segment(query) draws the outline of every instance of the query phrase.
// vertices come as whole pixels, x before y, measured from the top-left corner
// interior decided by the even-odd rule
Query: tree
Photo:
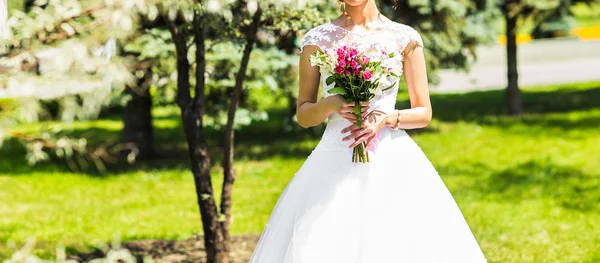
[[[123,128],[121,134],[121,142],[133,146],[127,148],[125,154],[129,156],[132,152],[138,159],[150,159],[155,156],[154,139],[154,133],[152,123],[152,97],[150,91],[150,81],[153,75],[150,66],[145,66],[150,63],[140,64],[140,68],[136,69],[140,74],[140,76],[136,76],[137,82],[135,87],[127,87],[124,94],[129,97],[123,112]]]
[[[156,154],[154,143],[154,132],[152,124],[152,110],[153,100],[151,92],[152,85],[159,85],[153,80],[158,79],[165,83],[165,74],[170,74],[171,67],[160,68],[172,60],[173,51],[171,47],[169,31],[159,29],[165,26],[164,20],[160,19],[149,20],[145,15],[140,13],[139,17],[141,21],[139,25],[138,33],[133,35],[123,46],[121,54],[134,56],[136,60],[136,67],[133,68],[133,73],[137,79],[137,84],[132,87],[127,87],[124,93],[127,100],[123,113],[123,128],[121,132],[121,143],[133,146],[128,148],[126,154],[130,155],[132,152],[139,159],[146,160],[154,158]]]
[[[524,113],[518,82],[518,68],[516,34],[520,22],[529,21],[533,23],[537,26],[549,16],[559,13],[565,16],[565,9],[577,2],[591,3],[598,0],[581,0],[579,1],[565,0],[539,1],[527,0],[504,0],[500,6],[503,13],[506,24],[507,46],[506,45],[507,61],[507,71],[508,85],[506,89],[507,109],[509,114],[514,115]]]
[[[506,48],[507,60],[507,69],[508,85],[506,89],[507,109],[509,114],[521,114],[523,111],[522,101],[518,84],[518,73],[517,54],[516,33],[518,18],[518,13],[521,11],[515,7],[516,2],[520,1],[509,1],[511,0],[505,2],[503,8],[503,12],[506,24],[506,32],[507,44]]]
[[[0,116],[2,124],[0,133],[17,139],[24,143],[29,151],[27,157],[31,164],[50,158],[47,151],[66,158],[70,167],[87,166],[87,161],[94,163],[98,169],[103,169],[103,158],[108,158],[110,154],[107,148],[88,149],[86,139],[70,139],[56,131],[46,131],[36,135],[29,134],[7,133],[8,126],[23,121],[37,121],[51,115],[43,106],[44,101],[56,101],[58,117],[65,121],[96,118],[103,107],[110,103],[110,98],[121,91],[125,85],[135,85],[131,75],[127,73],[129,65],[124,58],[114,57],[116,39],[127,35],[135,20],[126,11],[140,4],[134,0],[127,0],[116,3],[111,1],[91,3],[83,3],[73,0],[38,1],[25,13],[14,9],[8,23],[10,29],[6,39],[2,43],[4,48],[0,52],[0,69],[3,73],[0,77],[0,96],[12,106]]]
[[[230,98],[227,116],[227,123],[225,129],[225,136],[223,164],[224,178],[221,203],[221,212],[224,216],[224,220],[222,223],[222,228],[225,240],[229,241],[229,227],[231,219],[231,207],[232,187],[236,177],[235,170],[233,166],[234,160],[234,130],[235,118],[239,100],[243,90],[251,54],[258,40],[258,33],[260,29],[274,28],[281,35],[296,32],[302,26],[300,22],[309,12],[299,11],[263,10],[261,6],[257,4],[256,10],[252,10],[252,2],[240,1],[240,3],[248,7],[239,6],[233,8],[235,14],[239,13],[241,15],[233,17],[244,17],[243,13],[252,14],[252,20],[244,19],[240,21],[233,20],[234,25],[238,25],[235,30],[240,32],[245,42],[240,65],[235,80],[235,84],[232,92]]]
[[[233,129],[235,114],[239,97],[244,86],[244,82],[250,56],[257,39],[257,33],[260,28],[271,23],[276,19],[274,11],[280,11],[285,14],[286,10],[270,8],[272,6],[256,1],[235,1],[232,5],[214,0],[203,5],[204,2],[190,4],[194,14],[187,16],[181,8],[174,14],[168,22],[176,50],[178,79],[177,84],[177,103],[182,113],[182,119],[196,187],[197,196],[203,223],[204,238],[208,262],[228,262],[228,244],[232,186],[235,179],[235,173],[233,169],[233,145],[234,133]],[[211,164],[205,132],[204,119],[206,100],[206,71],[207,62],[206,58],[207,44],[211,35],[237,35],[244,43],[244,50],[235,80],[235,84],[230,97],[225,138],[224,177],[221,207],[217,209],[210,173]],[[188,55],[188,49],[193,40],[195,50],[195,82],[193,90],[193,97],[190,91],[192,86],[189,73],[192,68]],[[288,3],[280,3],[279,6],[292,5]]]

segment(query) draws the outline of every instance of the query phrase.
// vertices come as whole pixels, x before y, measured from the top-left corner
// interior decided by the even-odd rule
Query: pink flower
[[[338,57],[343,58],[345,57],[345,53],[343,49],[339,48],[341,49],[337,49],[337,53]]]
[[[342,60],[338,62],[338,66],[341,67],[346,67],[346,62],[343,60]]]
[[[361,62],[364,66],[365,65],[369,63],[369,58],[366,56],[362,56],[361,58]]]
[[[392,71],[392,68],[391,67],[387,69],[389,73],[390,72]]]
[[[350,74],[350,70],[346,70],[346,76],[349,76]]]
[[[382,49],[382,54],[385,55],[387,55],[387,52],[383,50]]]
[[[343,67],[337,66],[335,69],[335,70],[338,74],[342,74],[344,70]]]
[[[355,60],[353,60],[350,62],[350,66],[353,68],[357,68],[358,64]]]
[[[355,69],[354,72],[355,75],[358,76],[360,75],[360,69]]]
[[[350,52],[350,56],[356,56],[358,53],[359,52],[355,49],[351,49]]]
[[[363,76],[364,80],[370,80],[372,76],[372,73],[367,71],[365,71],[364,73],[363,71]]]

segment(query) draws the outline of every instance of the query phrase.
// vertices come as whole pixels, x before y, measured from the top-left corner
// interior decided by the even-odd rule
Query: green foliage
[[[8,7],[7,6],[8,10],[9,16],[12,14],[13,10],[17,10],[22,11],[24,10],[25,6],[24,0],[9,0],[11,1],[7,1]]]
[[[580,3],[575,4],[571,7],[571,11],[575,17],[579,26],[593,26],[600,25],[600,1],[596,1],[598,2],[588,4]]]
[[[557,36],[566,36],[571,29],[578,25],[573,12],[573,6],[584,6],[590,8],[596,5],[600,4],[599,0],[560,0],[544,1],[522,0],[508,1],[506,12],[511,16],[518,16],[521,23],[533,27],[532,35],[537,38],[545,38]]]
[[[263,11],[262,24],[257,45],[252,55],[241,100],[241,108],[236,126],[248,124],[253,120],[266,119],[266,113],[258,108],[261,102],[275,103],[282,94],[289,94],[291,89],[297,89],[293,82],[297,77],[281,76],[290,73],[290,69],[298,63],[295,55],[279,50],[291,48],[281,43],[281,38],[294,38],[298,31],[309,28],[320,22],[318,12],[314,9],[282,9],[274,6]],[[238,71],[244,39],[243,30],[251,24],[246,11],[246,1],[208,1],[206,11],[215,13],[206,16],[208,33],[206,61],[207,65],[206,108],[205,125],[218,129],[225,124],[229,95],[235,83],[234,77]],[[154,26],[144,34],[126,44],[125,51],[138,54],[137,60],[153,60],[151,88],[155,100],[160,105],[174,103],[176,91],[175,83],[176,77],[175,53],[171,37],[167,30]],[[195,61],[195,46],[191,45],[187,56],[190,61]],[[256,94],[252,91],[268,89],[272,92]],[[155,2],[158,7],[167,3]],[[221,9],[210,6],[219,5]],[[196,80],[192,76],[192,83]],[[191,71],[195,70],[194,64]],[[287,4],[293,5],[293,1]]]
[[[70,0],[39,0],[29,7],[27,13],[14,9],[8,23],[11,33],[3,43],[0,55],[0,98],[10,99],[18,104],[10,112],[0,112],[0,118],[2,123],[34,122],[45,118],[57,116],[64,121],[72,121],[76,119],[92,119],[97,117],[102,108],[112,103],[112,99],[127,85],[132,85],[133,77],[127,69],[128,63],[125,58],[115,58],[116,51],[116,39],[126,36],[133,26],[136,17],[130,15],[129,9],[143,7],[143,3],[135,0],[93,2]],[[63,156],[70,156],[71,149],[79,149],[81,145],[80,140],[75,140],[45,136],[41,138],[33,138],[26,135],[10,133],[9,126],[0,126],[0,142],[5,136],[18,138],[29,146],[28,160],[32,163],[50,158],[45,149],[50,148]],[[52,105],[50,109],[45,105]]]
[[[264,120],[268,115],[263,109],[270,104],[276,103],[280,87],[277,78],[279,73],[293,67],[297,62],[297,57],[286,53],[272,46],[254,50],[251,56],[246,79],[240,105],[241,109],[236,114],[236,127],[250,124],[254,120]],[[206,57],[207,63],[207,69],[210,73],[210,77],[207,81],[207,113],[205,117],[206,125],[216,129],[222,128],[226,122],[226,108],[229,103],[228,99],[235,82],[233,77],[238,70],[237,62],[241,59],[240,47],[233,43],[228,42],[213,46]],[[259,92],[263,89],[267,92]]]
[[[174,47],[170,32],[166,29],[158,27],[155,27],[145,30],[134,38],[124,43],[124,51],[135,56],[136,61],[141,64],[149,64],[148,70],[150,70],[152,75],[148,80],[148,85],[150,89],[152,97],[157,105],[167,105],[173,103],[176,97],[175,86],[177,81],[176,76],[177,69],[176,66],[176,56]],[[141,75],[148,72],[140,72]],[[189,56],[194,57],[191,53]]]

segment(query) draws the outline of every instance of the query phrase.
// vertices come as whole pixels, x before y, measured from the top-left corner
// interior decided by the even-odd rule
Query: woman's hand
[[[356,123],[342,130],[342,134],[343,133],[351,132],[351,134],[343,138],[343,141],[346,141],[354,139],[356,141],[349,147],[352,148],[366,141],[368,147],[373,139],[377,134],[381,128],[385,127],[386,123],[386,119],[387,115],[381,111],[373,111],[367,115],[365,119],[362,124],[362,128],[359,128]]]
[[[337,113],[352,123],[356,123],[356,116],[354,112],[355,102],[346,103],[346,100],[340,95],[333,95],[332,98],[334,106],[336,113]],[[365,114],[369,108],[369,102],[361,102],[361,117],[365,118]]]

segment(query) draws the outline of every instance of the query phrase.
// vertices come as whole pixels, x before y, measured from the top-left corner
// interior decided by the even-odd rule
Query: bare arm
[[[403,129],[411,129],[422,128],[428,125],[432,117],[432,110],[429,93],[426,68],[423,48],[418,42],[413,40],[407,46],[404,51],[404,74],[408,89],[411,104],[411,108],[399,111],[402,117],[399,128]],[[386,118],[386,126],[393,127],[397,124],[398,116],[395,112],[390,114]]]
[[[341,95],[330,96],[317,102],[318,89],[320,80],[320,75],[319,68],[311,66],[309,59],[311,54],[318,50],[318,46],[310,45],[304,47],[300,57],[299,70],[299,93],[297,105],[297,120],[300,125],[305,128],[315,126],[323,122],[329,116],[336,111],[345,118],[350,119],[355,118],[352,112],[353,103],[347,104]],[[363,114],[368,108],[368,104],[364,104],[362,110]]]

